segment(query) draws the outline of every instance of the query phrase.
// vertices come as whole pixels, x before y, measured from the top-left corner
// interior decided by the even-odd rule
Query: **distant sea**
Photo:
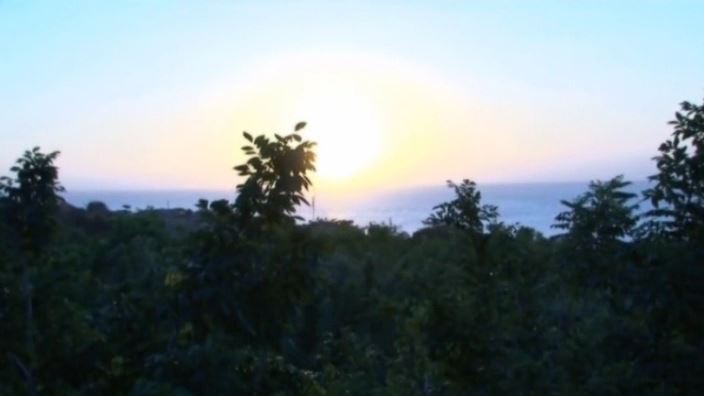
[[[371,222],[380,223],[393,223],[406,232],[413,232],[422,227],[422,221],[430,215],[435,205],[453,199],[453,191],[444,186],[413,188],[374,194],[360,200],[334,200],[319,196],[316,199],[315,211],[309,207],[301,208],[300,215],[306,219],[315,217],[353,220],[356,225],[365,226]],[[557,214],[565,209],[560,200],[569,200],[586,191],[589,183],[509,183],[505,184],[479,184],[483,203],[498,206],[501,220],[506,223],[529,226],[547,235],[555,234],[556,230],[551,227]],[[193,209],[200,197],[208,200],[227,199],[232,200],[235,195],[234,191],[210,190],[101,190],[67,191],[63,197],[71,204],[78,207],[83,207],[91,201],[102,201],[112,210],[122,209],[127,204],[132,211],[150,208],[180,208]],[[635,182],[629,189],[638,193],[647,187],[647,182]]]

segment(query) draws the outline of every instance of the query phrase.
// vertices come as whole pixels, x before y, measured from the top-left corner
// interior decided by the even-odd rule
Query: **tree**
[[[25,304],[25,362],[17,355],[11,354],[10,358],[23,374],[29,395],[37,392],[33,371],[36,359],[33,302],[33,288],[31,276],[32,267],[39,264],[39,258],[52,235],[56,224],[55,215],[61,200],[58,193],[64,190],[58,180],[58,168],[53,164],[60,152],[55,151],[48,154],[43,154],[38,146],[25,152],[17,161],[10,171],[15,174],[14,178],[4,177],[0,178],[0,190],[3,194],[4,209],[15,234],[18,238],[23,257],[21,266],[22,273],[21,288]]]
[[[562,205],[567,206],[568,210],[560,213],[555,218],[556,222],[552,227],[565,230],[569,236],[592,247],[600,246],[608,242],[612,242],[624,237],[629,236],[636,224],[637,219],[634,213],[638,206],[628,204],[637,195],[623,190],[632,183],[624,180],[623,176],[619,175],[607,181],[594,181],[590,182],[588,191],[571,201],[561,200]]]
[[[490,224],[494,223],[498,217],[498,210],[496,206],[490,205],[481,205],[481,194],[476,188],[476,183],[465,178],[460,185],[456,184],[450,180],[447,181],[447,186],[455,191],[456,198],[449,202],[442,203],[434,207],[435,212],[429,216],[423,223],[431,226],[446,225],[469,231],[473,233],[479,234],[483,233],[486,227]]]
[[[685,101],[680,104],[681,112],[675,112],[675,119],[669,123],[675,127],[670,139],[659,146],[660,155],[655,157],[658,173],[650,177],[651,181],[655,182],[655,186],[644,192],[645,197],[650,200],[655,208],[648,213],[650,217],[659,220],[659,227],[666,235],[686,239],[704,239],[704,104],[698,105]]]
[[[314,143],[303,139],[299,133],[306,125],[298,122],[293,133],[285,136],[276,135],[271,139],[263,135],[253,137],[248,133],[242,133],[249,144],[241,148],[249,158],[245,163],[234,168],[245,180],[237,186],[238,195],[233,202],[222,200],[211,202],[201,200],[198,205],[204,223],[186,244],[187,259],[169,283],[174,292],[175,331],[165,353],[156,354],[153,375],[160,379],[166,373],[180,385],[196,393],[224,393],[269,394],[274,392],[265,390],[281,378],[293,381],[299,377],[298,371],[282,370],[278,362],[296,349],[292,330],[302,301],[312,291],[308,243],[304,232],[294,226],[296,205],[307,204],[304,194],[311,184],[309,172],[314,171]]]
[[[241,220],[246,222],[258,217],[265,223],[278,223],[282,221],[295,219],[295,208],[302,203],[308,205],[303,193],[312,185],[307,173],[314,170],[315,154],[312,150],[314,142],[304,141],[297,132],[305,128],[306,122],[299,122],[294,129],[294,133],[284,136],[276,134],[273,140],[261,135],[254,138],[247,132],[243,133],[244,138],[253,145],[242,146],[242,150],[250,157],[244,164],[235,167],[240,176],[248,177],[243,183],[237,186],[238,196],[233,206]]]
[[[25,251],[36,253],[41,250],[50,238],[56,223],[55,214],[61,199],[58,193],[64,190],[58,180],[58,169],[53,163],[59,155],[57,151],[46,154],[42,153],[39,147],[35,147],[31,151],[27,151],[16,161],[16,165],[11,168],[11,172],[15,173],[14,179],[9,177],[0,177],[0,191],[2,191],[9,222],[17,232],[21,248]]]

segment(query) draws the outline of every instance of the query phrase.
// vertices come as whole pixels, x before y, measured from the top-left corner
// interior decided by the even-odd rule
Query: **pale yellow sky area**
[[[299,120],[309,122],[304,134],[319,142],[319,174],[314,177],[317,191],[367,195],[374,190],[441,184],[447,179],[471,178],[479,182],[585,181],[623,175],[636,181],[656,172],[651,158],[672,131],[668,124],[682,100],[697,101],[701,99],[704,52],[691,50],[704,40],[699,15],[690,5],[637,4],[605,5],[600,2],[567,2],[540,7],[488,2],[458,2],[404,6],[375,2],[301,2],[289,5],[246,2],[209,2],[187,5],[169,2],[136,2],[130,6],[55,2],[36,7],[31,1],[4,8],[0,16],[0,174],[4,174],[23,151],[39,144],[43,150],[62,150],[59,162],[62,183],[70,190],[115,189],[232,189],[239,182],[232,168],[243,161],[241,133],[288,133]]]
[[[253,133],[288,133],[298,120],[309,124],[302,134],[318,143],[318,172],[314,177],[316,188],[330,192],[363,193],[369,189],[392,188],[443,183],[444,179],[466,177],[498,180],[511,177],[517,168],[539,167],[541,160],[562,150],[560,143],[550,145],[532,144],[530,136],[513,133],[514,126],[503,110],[480,103],[479,99],[461,95],[460,91],[427,71],[394,61],[361,56],[311,56],[279,58],[261,66],[242,82],[237,83],[234,92],[222,94],[202,110],[211,115],[204,118],[215,120],[193,145],[202,151],[189,154],[197,157],[192,163],[191,173],[183,175],[197,186],[216,187],[226,186],[232,176],[221,172],[244,159],[238,148],[244,143],[240,135],[243,130]],[[182,147],[191,144],[181,141],[170,143]]]
[[[462,81],[444,78],[430,70],[398,60],[360,54],[300,53],[295,56],[281,56],[252,64],[249,73],[232,76],[228,81],[217,81],[197,91],[175,92],[171,99],[143,97],[135,104],[108,103],[109,111],[83,119],[80,127],[87,131],[92,128],[102,133],[85,134],[84,145],[93,149],[85,152],[65,151],[61,165],[75,179],[94,187],[100,187],[101,179],[110,180],[109,188],[171,188],[230,189],[238,182],[232,167],[244,161],[242,131],[258,134],[288,133],[299,120],[309,123],[302,135],[318,143],[318,172],[313,178],[316,191],[348,196],[380,190],[422,185],[440,185],[447,179],[470,178],[481,181],[540,181],[552,178],[571,180],[570,163],[577,167],[594,159],[587,148],[596,145],[590,131],[614,126],[613,120],[588,116],[568,108],[539,106],[508,91],[502,96],[486,97],[473,87],[471,79]],[[564,174],[549,171],[557,163],[564,165]],[[599,156],[619,155],[602,146]],[[92,180],[91,175],[105,175]]]

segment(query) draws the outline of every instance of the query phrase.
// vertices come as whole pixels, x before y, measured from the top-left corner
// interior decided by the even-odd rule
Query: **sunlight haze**
[[[642,179],[654,171],[649,159],[669,130],[667,124],[680,100],[700,97],[704,90],[704,50],[704,3],[644,1],[598,2],[478,2],[396,2],[299,2],[295,3],[157,2],[100,3],[0,2],[0,140],[0,167],[7,169],[19,152],[34,145],[64,153],[59,162],[64,183],[70,189],[231,188],[238,181],[232,167],[243,160],[241,133],[288,133],[299,120],[308,122],[304,135],[318,142],[316,189],[352,193],[375,189],[442,184],[447,179],[469,177],[484,182],[581,181],[624,173],[632,179]]]

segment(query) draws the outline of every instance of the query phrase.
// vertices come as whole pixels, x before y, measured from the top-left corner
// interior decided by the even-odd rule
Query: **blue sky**
[[[228,124],[228,98],[234,108],[258,88],[241,88],[258,69],[281,60],[279,75],[286,79],[287,59],[324,54],[342,59],[359,54],[421,71],[413,75],[432,75],[432,83],[417,77],[433,91],[449,89],[465,98],[459,107],[485,115],[474,134],[496,135],[512,146],[511,156],[522,155],[521,145],[549,146],[561,141],[560,152],[547,149],[539,158],[525,153],[524,163],[540,163],[534,166],[510,165],[499,171],[459,163],[463,153],[449,153],[450,162],[438,161],[435,171],[412,180],[416,163],[388,177],[426,184],[464,175],[492,181],[585,180],[623,172],[637,179],[651,172],[648,160],[669,131],[666,123],[682,100],[702,101],[704,85],[704,1],[639,1],[351,2],[161,2],[25,2],[0,0],[0,167],[6,170],[23,149],[36,145],[62,151],[62,175],[67,186],[77,188],[130,188],[215,187],[231,185],[230,166],[237,161],[225,151],[214,154],[219,160],[201,161],[207,154],[192,154],[210,147],[198,139],[216,140],[227,134],[237,135],[248,125]],[[450,140],[464,132],[439,129],[436,135]],[[473,125],[457,111],[453,115],[463,125]]]

